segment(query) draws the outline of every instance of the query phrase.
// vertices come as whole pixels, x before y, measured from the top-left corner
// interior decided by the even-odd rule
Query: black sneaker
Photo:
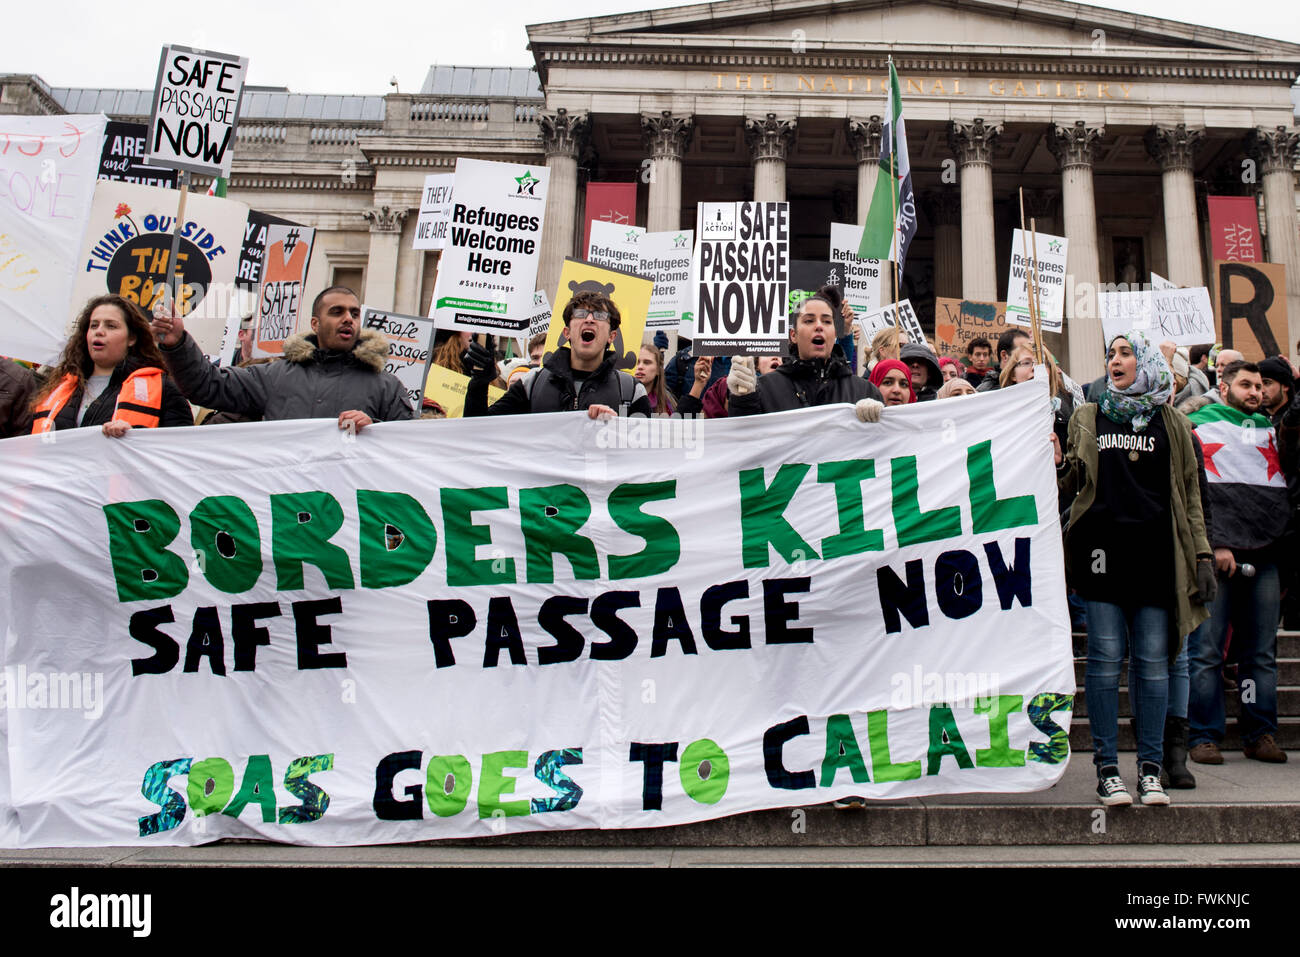
[[[859,797],[850,797],[834,801],[833,805],[836,810],[861,810],[866,808],[867,804],[865,798]]]
[[[1112,765],[1098,768],[1098,776],[1097,795],[1101,803],[1106,806],[1128,806],[1133,803],[1132,798],[1120,776],[1118,768]]]
[[[1141,802],[1145,805],[1170,805],[1170,799],[1161,783],[1161,766],[1153,762],[1143,762],[1140,766],[1140,774],[1138,791]]]

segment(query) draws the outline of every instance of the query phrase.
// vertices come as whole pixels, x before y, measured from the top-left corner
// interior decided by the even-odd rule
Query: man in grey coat
[[[337,286],[324,290],[312,303],[311,334],[291,336],[284,344],[283,360],[240,368],[217,368],[210,365],[178,316],[155,316],[153,328],[170,373],[188,400],[198,405],[266,420],[337,417],[340,429],[360,429],[374,422],[413,418],[404,388],[396,377],[384,371],[389,342],[379,331],[361,329],[359,299],[349,288]]]

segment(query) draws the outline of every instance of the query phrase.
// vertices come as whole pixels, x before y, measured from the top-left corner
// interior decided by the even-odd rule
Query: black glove
[[[498,374],[496,363],[491,353],[479,343],[472,341],[461,357],[463,368],[472,380],[486,381],[490,382],[496,378]]]
[[[1213,602],[1217,594],[1218,587],[1214,560],[1207,558],[1198,558],[1196,565],[1196,578],[1200,601],[1204,605],[1208,605]]]

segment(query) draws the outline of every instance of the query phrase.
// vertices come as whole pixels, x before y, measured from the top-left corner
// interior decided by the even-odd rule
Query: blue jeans
[[[1169,615],[1165,609],[1154,607],[1125,608],[1111,603],[1087,601],[1088,655],[1085,679],[1085,691],[1094,746],[1094,764],[1098,767],[1117,765],[1118,709],[1118,690],[1121,663],[1127,649],[1130,658],[1129,687],[1131,705],[1137,724],[1138,762],[1162,763],[1163,754],[1163,733],[1169,686]]]
[[[1189,648],[1192,638],[1188,636],[1183,642],[1178,655],[1169,666],[1169,680],[1167,713],[1168,717],[1186,718],[1188,714],[1189,692]]]
[[[1211,618],[1198,627],[1190,638],[1189,746],[1207,742],[1221,744],[1225,734],[1225,712],[1222,674],[1227,628],[1231,622],[1234,648],[1240,652],[1239,678],[1243,699],[1239,724],[1243,743],[1252,743],[1265,734],[1277,733],[1277,685],[1276,638],[1280,608],[1280,579],[1276,564],[1260,564],[1253,579],[1237,573],[1228,578],[1219,577],[1219,590],[1211,609]]]

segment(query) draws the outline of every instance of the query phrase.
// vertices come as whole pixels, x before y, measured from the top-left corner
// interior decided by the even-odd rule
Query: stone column
[[[1266,226],[1266,261],[1285,264],[1286,270],[1286,289],[1289,331],[1288,342],[1280,344],[1288,356],[1300,335],[1300,239],[1297,235],[1297,221],[1294,184],[1294,168],[1300,148],[1300,129],[1280,126],[1273,130],[1255,129],[1250,135],[1249,150],[1260,169]]]
[[[409,211],[404,208],[381,206],[364,211],[362,215],[370,224],[370,242],[363,301],[366,305],[383,310],[394,309],[394,304],[402,228]]]
[[[693,116],[675,116],[668,110],[656,115],[642,114],[641,123],[646,148],[650,156],[650,170],[647,225],[649,233],[681,229],[683,158],[693,132]]]
[[[1049,150],[1056,156],[1062,172],[1064,233],[1068,243],[1065,307],[1066,355],[1060,357],[1071,377],[1080,382],[1090,381],[1102,373],[1104,365],[1104,349],[1097,305],[1097,288],[1099,281],[1099,267],[1096,212],[1092,172],[1098,142],[1104,134],[1104,126],[1087,126],[1082,120],[1070,126],[1052,124],[1047,133]]]
[[[768,113],[763,119],[747,118],[745,122],[745,134],[754,166],[754,201],[778,202],[787,200],[785,166],[787,152],[795,134],[797,119],[779,119],[775,113]]]
[[[848,119],[847,124],[849,141],[857,158],[858,172],[857,224],[864,226],[880,172],[879,165],[883,127],[881,116],[874,115],[864,120]]]
[[[968,300],[986,302],[997,301],[997,282],[991,159],[992,148],[1002,130],[1000,125],[987,124],[981,117],[969,123],[951,122],[948,130],[949,144],[960,165],[961,242],[962,258],[962,295]]]
[[[550,296],[556,288],[564,258],[576,254],[577,217],[578,158],[589,132],[589,114],[583,113],[570,115],[566,109],[561,108],[552,113],[539,112],[540,137],[550,173],[541,250],[535,288],[544,289]]]
[[[1149,154],[1161,164],[1168,278],[1178,286],[1196,287],[1205,285],[1203,271],[1193,172],[1194,153],[1205,136],[1204,130],[1188,130],[1184,123],[1173,127],[1154,127],[1146,132],[1145,141]],[[1150,278],[1145,276],[1139,281],[1148,282]]]
[[[921,197],[923,209],[934,227],[934,263],[936,296],[946,298],[962,298],[962,233],[961,229],[962,209],[961,199],[956,190],[942,187],[925,193]]]

